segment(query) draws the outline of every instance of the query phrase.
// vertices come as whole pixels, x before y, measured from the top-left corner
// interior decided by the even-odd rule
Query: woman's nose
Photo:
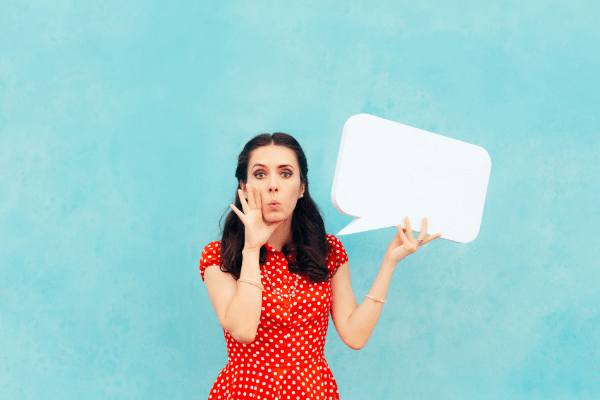
[[[272,177],[269,182],[269,192],[276,192],[278,191],[278,187],[277,180],[275,177]]]

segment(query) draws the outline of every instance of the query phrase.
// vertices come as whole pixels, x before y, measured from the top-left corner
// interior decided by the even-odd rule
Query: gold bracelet
[[[387,302],[386,300],[382,300],[376,299],[367,294],[366,297],[371,299],[372,300],[376,302],[384,303],[388,303]]]
[[[257,287],[263,291],[265,290],[263,285],[261,283],[250,280],[249,279],[239,278],[237,282],[245,282],[253,285]]]

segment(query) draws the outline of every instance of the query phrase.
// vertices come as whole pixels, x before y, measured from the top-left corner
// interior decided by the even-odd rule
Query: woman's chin
[[[277,222],[283,221],[285,219],[285,215],[281,212],[270,212],[265,215],[264,214],[264,219],[267,223],[271,224]]]

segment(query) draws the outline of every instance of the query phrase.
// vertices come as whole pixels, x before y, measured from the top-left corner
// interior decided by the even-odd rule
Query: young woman
[[[228,362],[215,381],[208,399],[339,399],[337,386],[324,357],[324,346],[330,309],[335,327],[344,343],[353,349],[361,349],[367,342],[378,320],[396,264],[424,244],[442,235],[426,236],[427,220],[423,220],[422,231],[415,240],[407,217],[404,229],[398,224],[398,233],[389,244],[379,271],[369,293],[359,306],[352,291],[347,255],[342,245],[335,236],[326,234],[323,220],[309,193],[306,158],[298,142],[291,136],[283,133],[258,135],[248,142],[239,156],[235,175],[239,185],[236,199],[226,219],[221,240],[210,243],[204,248],[200,261],[200,270],[212,304],[223,329],[228,351]]]

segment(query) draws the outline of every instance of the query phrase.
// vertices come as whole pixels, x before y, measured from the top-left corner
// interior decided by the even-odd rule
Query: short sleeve
[[[331,276],[333,276],[339,267],[348,261],[348,257],[346,252],[342,244],[337,237],[333,235],[327,234],[327,239],[331,247],[331,252],[335,257],[328,257],[328,268],[331,272]]]
[[[200,271],[203,282],[204,280],[204,272],[207,267],[213,265],[221,265],[220,248],[220,241],[214,241],[205,246],[202,252],[200,260]]]

